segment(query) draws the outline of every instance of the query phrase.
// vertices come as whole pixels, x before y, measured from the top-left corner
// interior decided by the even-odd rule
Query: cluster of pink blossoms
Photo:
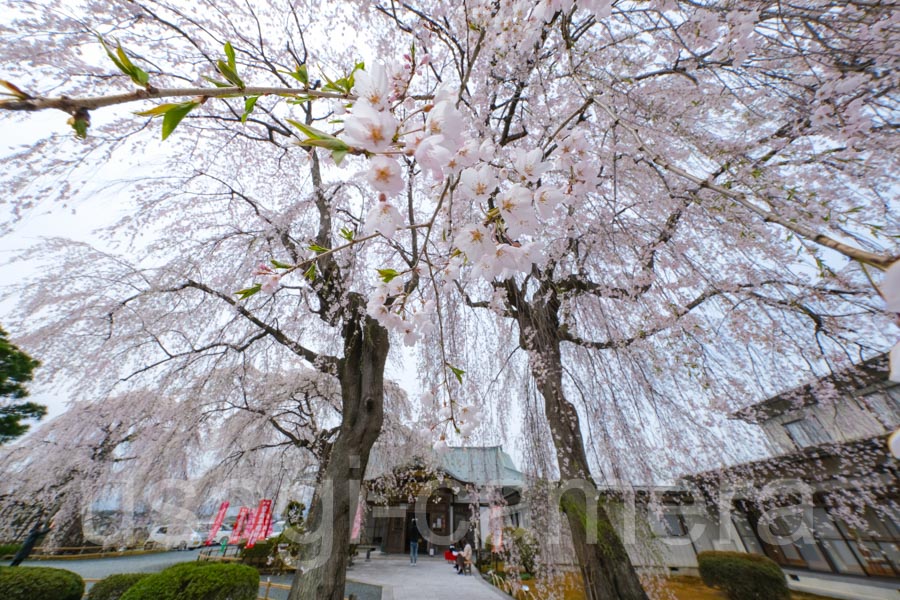
[[[439,452],[447,449],[447,436],[443,431],[449,424],[455,424],[456,431],[463,437],[470,437],[485,418],[481,407],[473,405],[460,405],[452,402],[453,409],[449,403],[442,406],[438,411],[427,418],[421,427],[421,433],[425,438],[438,437],[433,448]],[[430,406],[434,404],[435,396],[433,392],[426,392],[421,399],[421,406]]]

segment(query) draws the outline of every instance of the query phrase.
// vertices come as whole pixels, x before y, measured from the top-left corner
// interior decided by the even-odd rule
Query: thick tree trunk
[[[597,491],[589,470],[578,415],[574,405],[565,398],[562,383],[562,363],[559,339],[557,335],[558,321],[555,299],[538,299],[517,306],[522,346],[528,351],[531,370],[543,399],[560,469],[562,491],[561,506],[570,528],[575,552],[582,571],[587,600],[648,600],[630,558],[605,509],[596,499]]]
[[[383,422],[384,368],[389,346],[388,332],[367,315],[346,321],[343,332],[344,355],[340,362],[338,375],[342,394],[342,423],[329,455],[310,515],[309,522],[320,542],[307,547],[304,559],[308,566],[313,559],[313,566],[304,571],[303,565],[299,567],[289,596],[289,600],[343,600],[351,529],[359,498],[359,493],[372,446],[380,434]]]

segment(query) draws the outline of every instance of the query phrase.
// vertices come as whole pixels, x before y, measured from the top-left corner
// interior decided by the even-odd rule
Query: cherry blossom
[[[401,168],[396,159],[385,156],[375,156],[369,163],[369,170],[366,175],[367,180],[374,189],[385,194],[390,197],[398,194],[403,191],[405,185],[401,173]]]
[[[273,294],[275,293],[280,285],[281,281],[281,275],[275,274],[276,275],[271,275],[264,278],[260,288],[264,293]]]
[[[534,194],[534,204],[537,211],[540,216],[545,219],[551,218],[556,208],[566,197],[562,190],[553,186],[544,185],[537,189]]]
[[[532,191],[525,187],[517,184],[508,190],[500,194],[498,201],[498,207],[506,225],[508,235],[513,239],[517,239],[523,235],[529,235],[535,233],[539,226],[532,203],[533,197]]]
[[[389,239],[393,237],[398,228],[402,227],[405,223],[404,219],[396,207],[384,198],[380,198],[373,207],[367,214],[363,231],[367,235],[377,232]]]
[[[421,140],[415,150],[414,155],[419,164],[426,170],[429,171],[432,178],[437,181],[443,181],[444,177],[444,169],[449,163],[453,156],[453,152],[447,148],[444,135],[432,135]]]
[[[542,161],[542,151],[539,147],[529,151],[522,149],[516,149],[513,164],[517,173],[520,175],[523,180],[532,183],[536,183],[546,171],[550,170],[551,164]]]
[[[445,100],[436,104],[429,112],[426,121],[426,131],[429,135],[442,136],[441,142],[451,153],[455,153],[464,144],[464,122],[461,114],[450,101]]]
[[[351,115],[345,121],[343,138],[350,146],[366,150],[375,153],[383,152],[389,148],[399,125],[398,121],[390,112],[377,110],[367,102],[362,102],[354,105]]]
[[[389,101],[391,94],[391,87],[385,66],[381,62],[377,62],[367,66],[365,70],[358,71],[355,75],[355,82],[352,90],[358,97],[358,101],[365,101],[376,111],[385,111],[390,108]]]
[[[475,262],[492,251],[491,235],[488,229],[480,225],[469,225],[462,228],[454,239],[454,245],[467,256],[470,261]]]
[[[495,191],[498,181],[494,168],[487,164],[483,164],[477,168],[471,167],[463,171],[460,175],[460,183],[459,190],[461,195],[465,198],[477,201],[484,201]]]

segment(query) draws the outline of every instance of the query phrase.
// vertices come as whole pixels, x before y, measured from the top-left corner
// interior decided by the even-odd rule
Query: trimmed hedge
[[[134,586],[138,581],[151,575],[147,573],[127,573],[110,575],[92,586],[86,600],[119,600],[127,590]]]
[[[67,570],[43,567],[23,567],[19,566],[0,568],[0,598],[7,600],[80,600],[84,593],[85,584],[82,578],[77,574]]]
[[[289,553],[296,557],[300,550],[298,545],[290,543],[283,534],[277,537],[259,541],[251,548],[242,547],[239,554],[242,563],[252,566],[265,573],[279,573],[293,570],[293,568],[286,565],[279,554],[278,549],[280,544],[287,543]],[[356,547],[351,544],[351,563],[353,555],[352,549]]]
[[[790,594],[784,574],[780,566],[765,556],[737,552],[717,551],[706,551],[698,554],[699,572],[705,585],[723,590],[729,600],[790,600]]]
[[[180,563],[161,572],[141,579],[121,596],[120,600],[256,600],[259,588],[259,573],[251,567],[238,564],[227,564],[208,562]]]

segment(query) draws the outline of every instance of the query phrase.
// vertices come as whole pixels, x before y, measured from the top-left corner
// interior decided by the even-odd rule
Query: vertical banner
[[[246,548],[252,548],[258,540],[262,538],[268,525],[268,521],[271,515],[271,507],[272,501],[268,499],[262,499],[253,516],[252,523],[247,536]]]
[[[230,539],[229,540],[229,544],[238,544],[246,528],[249,515],[249,507],[241,507]]]
[[[502,508],[498,506],[490,506],[489,523],[490,533],[492,541],[493,552],[501,552],[503,547],[503,519]]]
[[[210,529],[208,537],[205,543],[208,546],[213,544],[224,520],[229,504],[227,500],[222,503],[214,521]]]
[[[359,544],[362,527],[364,507],[364,502],[360,500],[357,505],[357,508],[351,530],[350,542]]]

